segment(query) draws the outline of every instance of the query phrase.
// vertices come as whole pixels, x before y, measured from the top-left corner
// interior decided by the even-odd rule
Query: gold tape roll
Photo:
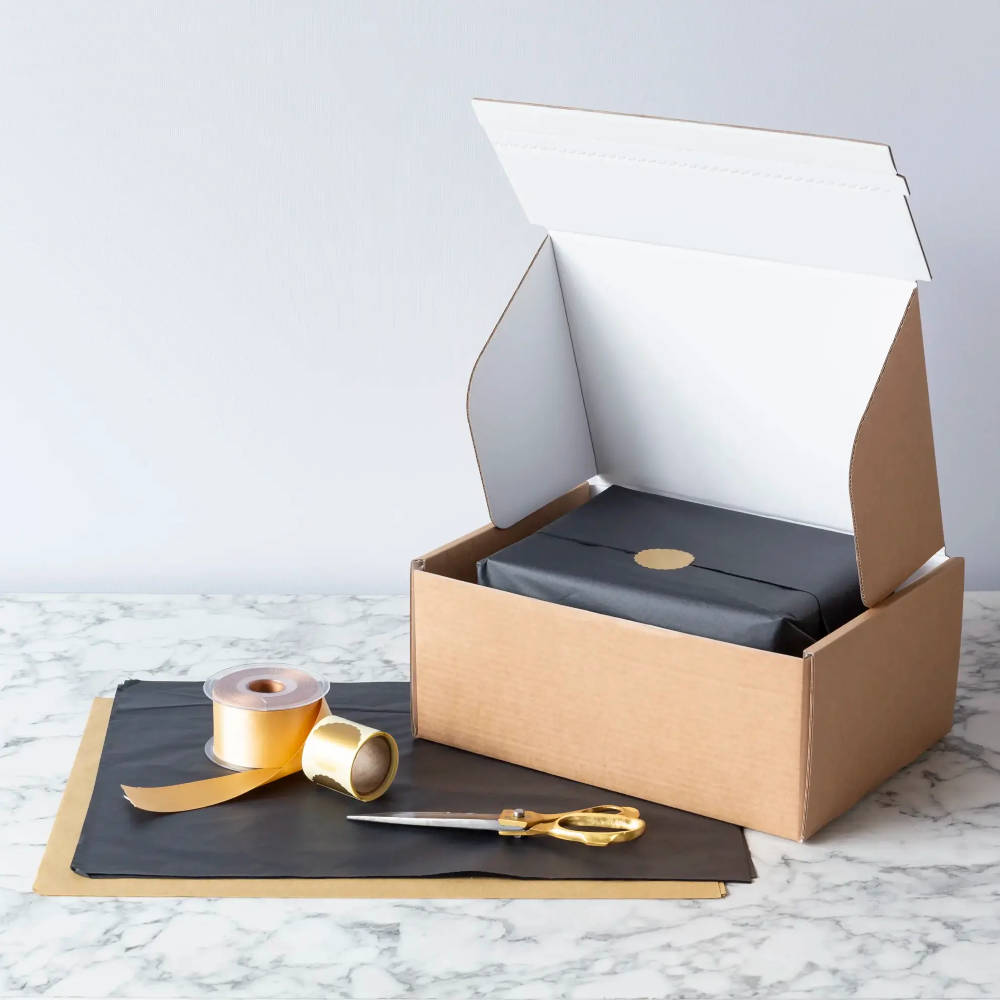
[[[386,791],[395,777],[398,766],[398,747],[390,734],[331,715],[319,720],[311,731],[302,751],[302,771],[311,781],[365,802],[378,798]]]
[[[154,812],[173,812],[193,810],[224,802],[301,770],[316,783],[366,802],[381,796],[393,782],[398,766],[398,748],[392,735],[332,715],[325,699],[329,684],[297,668],[263,664],[224,670],[206,681],[205,692],[213,700],[213,736],[205,746],[208,757],[234,773],[203,780],[159,787],[121,786],[125,796],[135,807]]]

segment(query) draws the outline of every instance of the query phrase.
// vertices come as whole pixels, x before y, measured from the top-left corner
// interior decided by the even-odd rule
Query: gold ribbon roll
[[[160,787],[121,786],[126,799],[138,808],[155,812],[189,811],[221,803],[301,770],[311,781],[366,802],[381,796],[393,782],[398,766],[398,746],[390,734],[332,715],[325,699],[330,684],[299,668],[262,664],[222,670],[205,682],[204,691],[213,703],[213,735],[204,748],[209,759],[234,773],[207,779]]]

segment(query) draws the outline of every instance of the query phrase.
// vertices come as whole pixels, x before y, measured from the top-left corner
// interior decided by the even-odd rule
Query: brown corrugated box
[[[493,103],[477,109],[532,219],[547,224],[559,248],[547,237],[478,361],[470,386],[470,420],[493,523],[414,561],[411,576],[411,655],[414,730],[418,736],[794,839],[806,839],[949,731],[952,721],[961,626],[963,560],[945,556],[915,278],[929,278],[886,146]],[[761,408],[802,414],[803,433],[846,447],[842,524],[823,524],[854,532],[865,613],[795,657],[759,651],[477,586],[475,563],[586,501],[594,487],[583,481],[613,469],[616,482],[678,495],[707,483],[716,494],[687,497],[813,523],[837,508],[825,456],[802,451],[802,498],[782,496],[781,478],[795,473],[782,463],[753,481],[711,467],[729,446],[746,449],[737,432],[718,427],[717,409],[677,430],[683,448],[714,439],[701,468],[678,470],[671,437],[632,455],[618,432],[621,414],[605,378],[636,391],[619,409],[637,420],[650,398],[647,372],[606,374],[594,364],[593,320],[640,268],[688,267],[697,281],[760,275],[775,314],[757,332],[801,320],[780,290],[787,279],[790,301],[832,281],[833,297],[815,303],[817,320],[841,307],[880,311],[863,342],[846,330],[844,351],[856,350],[859,371],[842,399],[813,381],[789,386],[789,401],[760,398]],[[622,351],[635,350],[653,304],[669,311],[674,300],[654,289],[640,307],[621,301]],[[596,308],[580,282],[592,264],[571,271],[580,238],[592,259],[621,268]],[[730,207],[707,246],[698,242],[699,198]],[[650,184],[682,192],[658,217]],[[762,203],[775,215],[774,232],[758,236],[752,226]],[[859,409],[847,398],[861,386],[868,403]],[[594,198],[613,205],[609,215],[594,214]],[[819,395],[833,415],[810,411]],[[705,300],[705,311],[734,308]],[[736,389],[753,402],[754,385]],[[566,332],[546,341],[553,324]],[[601,413],[602,395],[615,405]],[[878,348],[881,368],[870,369]]]

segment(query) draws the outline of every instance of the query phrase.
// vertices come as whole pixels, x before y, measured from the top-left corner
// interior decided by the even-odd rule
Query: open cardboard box
[[[964,561],[945,556],[916,285],[929,274],[888,146],[839,139],[479,100],[474,107],[531,221],[547,227],[547,234],[475,365],[469,387],[468,414],[492,523],[413,562],[411,577],[413,724],[416,735],[793,839],[806,839],[946,733],[952,724],[961,622]],[[793,658],[526,598],[476,585],[476,563],[584,502],[600,479],[634,488],[854,534],[863,603],[869,610]]]

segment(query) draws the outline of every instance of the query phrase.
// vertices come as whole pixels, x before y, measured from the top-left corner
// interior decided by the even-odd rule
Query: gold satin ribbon
[[[332,715],[325,698],[302,707],[272,711],[256,711],[213,702],[214,752],[219,759],[250,769],[201,780],[159,787],[121,786],[126,799],[137,808],[162,813],[189,811],[222,803],[302,770],[305,756],[307,777],[312,781],[366,802],[382,795],[394,779],[398,765],[398,749],[392,735]]]

